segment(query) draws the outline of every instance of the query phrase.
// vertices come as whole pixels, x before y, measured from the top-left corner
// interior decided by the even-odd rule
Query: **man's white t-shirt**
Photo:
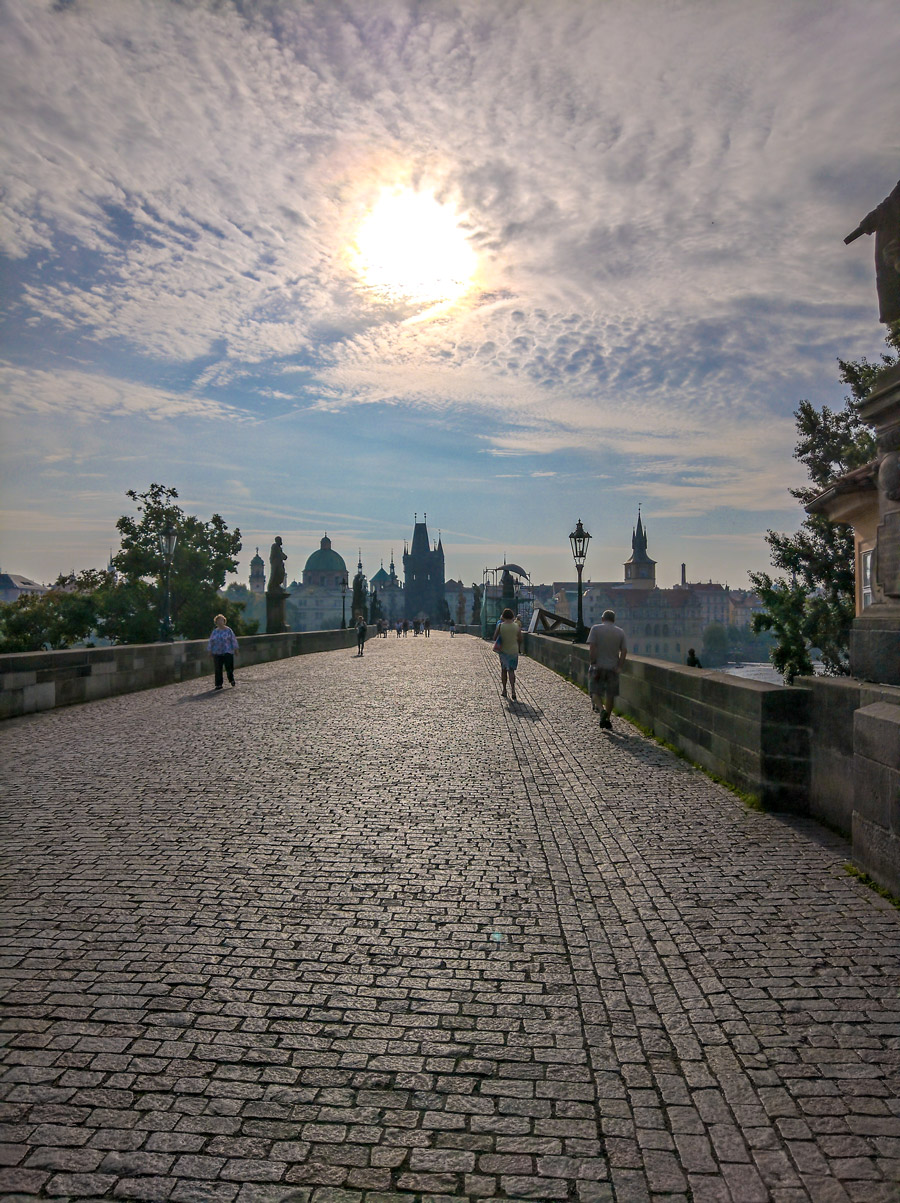
[[[607,621],[601,621],[590,629],[587,640],[587,644],[594,652],[593,662],[600,668],[609,671],[617,671],[620,667],[620,653],[627,650],[625,634],[621,627]]]

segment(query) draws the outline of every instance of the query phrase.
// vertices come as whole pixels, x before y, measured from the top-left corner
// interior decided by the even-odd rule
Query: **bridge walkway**
[[[362,658],[345,650],[237,670],[237,688],[217,693],[198,680],[9,722],[0,727],[0,755],[5,766],[3,901],[4,1061],[0,1185],[2,1199],[145,1199],[197,1203],[396,1203],[490,1199],[710,1203],[894,1203],[900,1180],[900,919],[896,911],[844,872],[847,845],[811,822],[756,812],[618,719],[603,733],[580,690],[524,658],[517,706],[499,698],[496,659],[480,640],[438,633],[370,641]]]

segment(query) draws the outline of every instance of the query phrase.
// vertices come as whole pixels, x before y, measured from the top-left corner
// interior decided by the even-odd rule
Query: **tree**
[[[97,608],[92,593],[70,589],[68,579],[60,577],[52,588],[42,595],[25,595],[0,608],[0,652],[17,652],[66,649],[89,639],[97,624]]]
[[[369,623],[375,624],[384,617],[383,607],[376,588],[372,588],[370,598]]]
[[[819,649],[826,674],[837,675],[849,673],[849,629],[855,613],[854,542],[851,529],[817,514],[807,514],[796,535],[767,531],[773,566],[785,575],[774,578],[764,571],[749,576],[766,609],[752,618],[753,632],[771,631],[776,638],[771,653],[772,662],[790,684],[796,676],[812,672],[812,649]],[[842,410],[817,409],[808,401],[802,400],[795,414],[799,438],[793,456],[806,466],[810,484],[789,491],[804,507],[834,479],[874,459],[876,449],[873,434],[860,420],[858,409],[882,367],[899,362],[894,355],[881,354],[881,363],[839,360],[840,378],[851,390]],[[888,335],[888,345],[900,346],[896,335]]]
[[[164,591],[164,562],[159,546],[159,537],[168,525],[176,530],[177,540],[170,575],[170,598],[172,630],[186,639],[201,638],[209,633],[215,613],[222,612],[237,635],[247,633],[242,617],[244,606],[220,595],[226,574],[236,569],[241,540],[239,528],[231,531],[218,513],[207,522],[187,513],[177,504],[178,491],[154,482],[144,494],[129,489],[127,496],[137,503],[138,517],[123,516],[115,524],[121,536],[121,549],[113,559],[113,565],[131,588],[149,602],[158,619]]]
[[[722,624],[713,622],[708,625],[703,631],[702,660],[705,666],[712,668],[723,665],[729,660],[729,641],[727,632]]]

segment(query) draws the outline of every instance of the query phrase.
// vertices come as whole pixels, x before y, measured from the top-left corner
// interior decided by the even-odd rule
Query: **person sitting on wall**
[[[686,660],[686,665],[691,667],[702,668],[702,665],[693,648],[689,648]]]

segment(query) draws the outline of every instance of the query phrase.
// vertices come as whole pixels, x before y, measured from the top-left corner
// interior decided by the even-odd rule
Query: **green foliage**
[[[789,685],[796,676],[812,672],[812,649],[818,649],[826,672],[835,676],[849,673],[849,629],[855,613],[854,544],[851,528],[831,522],[821,514],[806,514],[798,532],[792,535],[770,531],[766,534],[773,566],[782,576],[751,572],[750,578],[766,609],[752,618],[753,632],[771,631],[776,639],[770,657]],[[878,370],[897,361],[896,357],[882,353],[881,363],[839,360],[840,378],[850,389],[843,410],[817,409],[804,399],[795,414],[799,438],[793,455],[807,468],[809,485],[789,491],[805,507],[835,479],[873,459],[876,451],[874,437],[859,419],[858,406],[871,388]],[[897,345],[889,335],[888,343]]]
[[[703,641],[701,659],[704,666],[711,668],[721,666],[729,660],[729,641],[728,634],[724,626],[716,622],[708,624],[703,633]]]
[[[138,517],[124,516],[115,524],[121,536],[121,549],[113,559],[114,572],[90,570],[59,580],[43,597],[25,597],[0,608],[0,651],[23,651],[67,648],[95,636],[117,644],[153,642],[158,638],[164,587],[164,563],[158,537],[170,523],[178,535],[170,578],[172,629],[177,636],[189,639],[206,638],[212,629],[214,614],[222,612],[237,635],[255,633],[259,624],[243,619],[244,604],[236,598],[219,594],[227,572],[235,570],[241,545],[239,529],[232,532],[217,513],[206,523],[176,505],[177,491],[155,483],[144,494],[129,490],[127,496],[137,503]]]
[[[854,878],[861,884],[869,888],[887,901],[900,911],[900,899],[889,890],[882,886],[869,875],[850,863],[845,863],[844,868],[848,875]]]
[[[383,608],[376,589],[372,589],[369,614],[369,623],[374,624],[384,617]]]
[[[24,595],[0,608],[0,652],[21,652],[45,650],[62,650],[87,640],[95,629],[97,618],[96,606],[91,595],[64,589],[59,581],[44,595]]]
[[[753,616],[752,623],[754,631],[771,631],[776,637],[770,655],[773,665],[784,677],[789,686],[796,676],[811,675],[814,671],[811,657],[812,633],[807,607],[809,595],[805,587],[795,581],[774,580],[765,573],[749,574],[765,607],[764,611]]]
[[[263,594],[254,593],[246,585],[233,582],[226,587],[223,595],[224,603],[219,612],[225,613],[226,617],[239,611],[234,620],[243,629],[239,631],[230,620],[228,624],[240,634],[251,635],[259,632],[261,625],[265,624],[266,613],[265,598]]]
[[[219,595],[227,573],[235,571],[241,546],[240,529],[230,531],[221,516],[216,514],[207,522],[186,513],[177,503],[177,490],[154,483],[142,494],[130,489],[126,494],[137,503],[138,517],[122,516],[116,524],[121,537],[121,549],[113,559],[113,564],[129,586],[146,585],[150,591],[149,599],[158,621],[163,598],[165,566],[158,539],[169,524],[177,531],[177,541],[170,574],[170,598],[172,631],[178,636],[189,639],[205,638],[211,629],[214,614],[223,612],[236,634],[250,633],[242,619],[243,605]]]

